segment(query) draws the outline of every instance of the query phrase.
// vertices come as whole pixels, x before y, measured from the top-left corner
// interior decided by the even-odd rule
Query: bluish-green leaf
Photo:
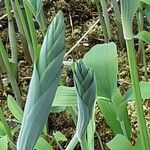
[[[78,61],[75,65],[73,69],[74,75],[75,84],[77,93],[78,107],[78,115],[77,128],[76,130],[78,138],[80,142],[85,138],[86,130],[90,120],[93,114],[93,110],[95,105],[96,93],[96,85],[95,76],[91,69],[87,68],[87,67],[82,61]]]
[[[138,0],[123,0],[119,1],[121,2],[121,16],[123,29],[124,37],[125,39],[129,40],[133,38],[132,25],[133,18],[139,6],[139,2],[141,1]]]
[[[25,107],[21,128],[18,139],[17,144],[17,149],[20,150],[32,150],[38,139],[43,129],[49,114],[50,108],[52,105],[55,95],[58,86],[61,73],[63,59],[65,52],[64,47],[65,35],[65,31],[64,16],[62,12],[59,12],[55,17],[52,22],[48,29],[47,33],[44,38],[44,39],[39,56],[37,63],[35,60],[32,78],[30,83],[29,90]]]

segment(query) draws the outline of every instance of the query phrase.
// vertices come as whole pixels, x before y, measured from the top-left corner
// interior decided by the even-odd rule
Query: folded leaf
[[[94,73],[89,69],[86,66],[82,61],[78,61],[75,65],[73,70],[74,72],[74,77],[77,94],[78,106],[78,113],[77,130],[77,134],[79,141],[81,141],[85,138],[86,132],[87,127],[91,118],[93,114],[93,110],[95,102],[96,96],[96,83]]]
[[[19,136],[17,143],[17,149],[20,150],[32,150],[40,135],[43,129],[49,114],[50,108],[53,102],[59,81],[61,72],[63,59],[65,52],[64,48],[65,30],[64,17],[62,12],[59,12],[53,20],[51,24],[48,29],[47,33],[44,39],[41,49],[39,57],[39,60],[35,63],[31,80],[28,94],[24,112],[23,119]]]

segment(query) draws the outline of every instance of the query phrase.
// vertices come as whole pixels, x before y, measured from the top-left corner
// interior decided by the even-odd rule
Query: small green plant
[[[78,118],[76,132],[74,136],[66,149],[69,150],[70,150],[74,149],[79,140],[82,150],[94,149],[94,143],[93,138],[95,130],[91,130],[94,132],[89,134],[89,131],[87,131],[92,129],[90,129],[87,128],[90,121],[93,117],[96,95],[96,83],[94,73],[89,69],[88,69],[82,61],[78,61],[72,68],[73,68],[75,84],[77,93],[78,107]],[[93,141],[92,143],[90,142],[91,140]],[[94,121],[93,118],[92,121]]]

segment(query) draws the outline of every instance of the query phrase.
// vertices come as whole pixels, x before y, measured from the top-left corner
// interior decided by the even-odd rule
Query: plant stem
[[[10,4],[9,0],[5,0],[6,14],[7,12],[8,22],[9,36],[10,45],[12,54],[12,63],[14,66],[14,74],[16,78],[17,75],[17,71],[18,59],[17,48],[17,44],[15,35],[15,31],[13,22],[13,18],[12,17]]]
[[[108,42],[108,36],[106,26],[102,12],[102,9],[101,8],[98,0],[95,0],[95,2],[99,15],[100,20],[103,33],[105,42]]]
[[[16,11],[17,11],[20,18],[20,19],[24,32],[28,45],[31,58],[32,58],[32,62],[34,62],[34,52],[33,47],[29,33],[26,22],[25,21],[22,11],[19,4],[18,0],[14,0],[15,2]]]
[[[4,115],[1,108],[0,109],[0,120],[2,123],[5,129],[9,140],[12,145],[13,149],[14,150],[16,150],[16,147],[14,142],[13,141],[13,137],[10,129],[7,123]]]
[[[15,4],[13,0],[11,0],[11,4],[14,11],[14,14],[17,25],[19,32],[20,38],[22,45],[22,50],[24,54],[26,61],[31,64],[32,61],[31,58],[29,51],[29,48],[25,35],[22,24],[20,17]]]
[[[116,23],[118,29],[119,41],[121,48],[123,48],[123,46],[125,43],[123,36],[123,31],[121,21],[121,16],[118,3],[117,0],[111,0],[112,5],[115,13],[117,22]]]
[[[37,48],[38,46],[38,44],[36,32],[33,20],[33,16],[31,11],[28,7],[26,3],[24,2],[25,11],[27,16],[28,26],[29,24],[29,29],[31,37],[33,48],[34,54],[36,55],[37,54],[38,55],[40,53],[36,51],[39,49]],[[38,56],[37,56],[33,56],[37,58],[35,59],[38,59]]]
[[[146,60],[146,56],[145,52],[144,45],[143,41],[139,39],[139,48],[138,53],[142,52],[142,55],[144,67],[144,76],[146,81],[148,81],[147,65]],[[143,18],[143,14],[140,12],[136,14],[136,16],[138,27],[138,32],[141,32],[143,29],[143,25],[144,21]],[[142,9],[142,4],[140,8]]]
[[[0,53],[2,57],[4,63],[8,76],[8,77],[10,80],[11,85],[13,89],[16,99],[19,105],[21,106],[22,102],[22,100],[18,85],[17,86],[17,82],[14,76],[13,71],[11,68],[8,57],[2,42],[1,37],[0,40]]]
[[[110,23],[109,15],[107,9],[106,1],[104,0],[100,0],[101,5],[104,18],[104,19],[106,26],[108,36],[109,40],[112,38],[111,28]]]
[[[43,8],[41,12],[42,19],[42,23],[40,24],[40,28],[43,35],[44,36],[45,36],[47,27],[46,28],[46,23],[44,15]]]
[[[66,149],[67,150],[73,150],[76,146],[78,143],[78,138],[76,133],[73,138],[71,140],[69,144]]]
[[[90,150],[94,150],[94,141],[95,127],[95,115],[94,117],[95,113],[95,106],[94,104],[94,109],[93,114],[89,123],[87,127],[87,141],[88,147]]]
[[[99,142],[101,150],[105,150],[103,144],[101,137],[97,131],[95,132]]]
[[[80,143],[82,150],[91,150],[89,146],[88,148],[88,144],[86,138],[86,133],[83,139]]]
[[[128,58],[130,69],[131,78],[132,82],[132,86],[135,99],[135,103],[137,114],[138,121],[139,125],[140,133],[140,138],[141,136],[143,150],[149,150],[150,145],[149,141],[148,130],[147,132],[146,122],[145,118],[144,113],[142,102],[141,93],[139,83],[137,67],[135,55],[134,40],[132,39],[130,40],[126,40],[127,51],[128,53]]]

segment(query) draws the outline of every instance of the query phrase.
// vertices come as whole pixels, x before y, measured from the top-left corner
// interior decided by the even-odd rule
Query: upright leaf
[[[148,23],[150,23],[150,5],[146,5],[145,8],[144,13],[145,11],[145,15],[147,19]]]
[[[89,67],[93,69],[95,73],[96,77],[97,85],[97,95],[111,99],[113,99],[112,98],[117,87],[117,74],[118,70],[117,53],[117,49],[115,43],[111,42],[112,43],[104,44],[99,44],[95,46],[87,53],[85,55],[83,59],[83,60],[87,65]]]
[[[34,68],[29,88],[29,90],[25,107],[22,124],[17,143],[17,149],[20,150],[32,150],[42,131],[49,114],[50,108],[53,102],[59,81],[60,76],[61,72],[63,59],[65,52],[64,48],[65,30],[64,17],[62,12],[59,12],[53,20],[51,24],[48,29],[47,33],[44,39],[41,49],[39,57],[39,61],[34,64]]]
[[[0,149],[3,150],[8,150],[8,139],[7,138],[9,137],[5,136],[1,138],[0,139]]]
[[[117,121],[117,116],[118,108],[123,101],[123,99],[117,87],[117,74],[118,70],[117,53],[117,49],[115,43],[111,42],[112,43],[103,44],[99,44],[95,46],[87,53],[85,55],[83,59],[87,66],[91,68],[95,73],[97,85],[97,96],[107,98],[107,101],[102,98],[100,98],[97,102],[108,124],[116,134],[120,133],[123,134],[121,127],[121,122]],[[129,121],[127,109],[125,107],[125,111],[123,114],[123,119],[128,137],[130,137],[131,131],[130,123]]]
[[[137,0],[121,0],[121,16],[123,28],[124,38],[127,40],[133,39],[132,24],[133,18],[139,6],[139,2],[141,1]]]
[[[91,118],[93,114],[93,112],[96,96],[96,83],[94,73],[88,68],[86,66],[82,61],[78,61],[75,65],[73,71],[74,69],[74,77],[77,94],[78,106],[78,113],[77,130],[77,135],[80,142],[85,139],[87,127]]]
[[[43,13],[42,4],[42,0],[24,0],[24,4],[25,2],[26,4],[30,10],[33,14],[37,22],[39,23],[40,27],[44,29],[45,31],[44,27],[45,29],[45,19]]]
[[[23,113],[22,109],[21,109],[17,103],[12,96],[8,95],[7,100],[7,104],[10,111],[15,118],[20,122],[22,121]]]

